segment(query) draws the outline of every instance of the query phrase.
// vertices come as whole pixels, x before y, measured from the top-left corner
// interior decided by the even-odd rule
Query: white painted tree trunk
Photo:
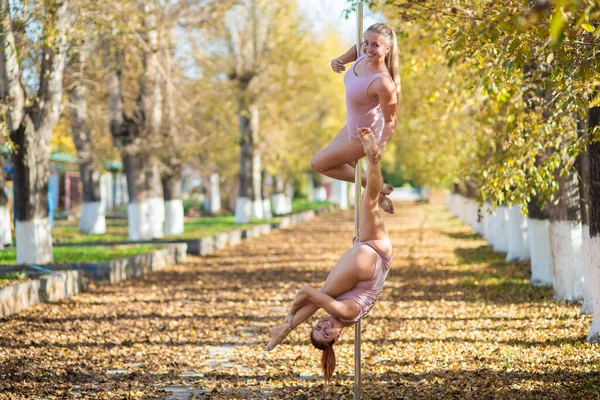
[[[313,201],[324,201],[327,199],[327,195],[326,190],[324,187],[321,186],[317,188],[316,187],[313,193]]]
[[[589,244],[589,264],[595,269],[596,281],[594,288],[594,304],[592,324],[588,336],[588,341],[593,342],[600,342],[600,278],[599,280],[600,272],[600,236],[595,236],[590,239]]]
[[[49,218],[39,218],[26,221],[17,221],[16,226],[16,256],[17,264],[45,264],[53,262],[51,228]]]
[[[101,194],[101,198],[105,205],[105,211],[114,209],[114,190],[113,177],[111,173],[102,174],[100,181],[101,188],[100,192]]]
[[[184,230],[184,214],[183,201],[180,199],[175,199],[173,200],[165,201],[164,206],[165,211],[164,228],[164,234],[168,236],[173,235],[178,235],[183,234]]]
[[[257,200],[252,201],[252,218],[259,219],[264,219],[263,204],[263,200],[259,199]]]
[[[493,211],[489,210],[491,211],[487,214],[487,220],[486,218],[487,226],[487,241],[490,246],[494,247],[497,240],[498,233],[497,224],[498,226],[497,220],[498,216],[497,211]]]
[[[262,203],[263,209],[263,215],[265,219],[269,219],[273,218],[273,216],[271,208],[271,200],[269,199],[263,199]]]
[[[216,172],[210,175],[210,189],[209,212],[212,214],[217,214],[221,209],[220,187],[219,184],[219,176]]]
[[[467,223],[467,215],[468,199],[462,195],[460,193],[458,196],[458,208],[456,211],[456,215],[462,222]]]
[[[89,234],[102,234],[106,233],[105,206],[104,200],[97,202],[84,202],[82,205],[82,210],[79,225],[79,229],[82,233]]]
[[[451,206],[451,212],[453,216],[458,217],[460,205],[461,200],[459,195],[457,193],[453,193],[452,195]]]
[[[344,210],[348,208],[348,183],[344,181],[334,180],[331,186],[331,194],[330,199],[331,201],[339,204],[340,209]]]
[[[249,198],[245,197],[238,197],[236,202],[235,219],[235,224],[245,224],[249,222],[252,215],[252,202]]]
[[[520,206],[512,206],[507,211],[508,250],[506,260],[507,261],[528,260],[530,256],[529,253],[529,248],[527,222],[527,218],[522,215]]]
[[[482,226],[483,230],[482,234],[485,241],[486,240],[490,245],[491,243],[490,239],[491,233],[491,224],[492,216],[490,212],[489,211],[489,204],[485,203],[481,211],[483,217],[482,218]]]
[[[165,203],[163,197],[152,197],[147,200],[148,206],[148,219],[151,238],[160,238],[164,237],[164,229],[163,231],[165,220]]]
[[[581,310],[581,314],[592,314],[594,309],[595,297],[598,291],[597,288],[600,283],[598,275],[598,267],[592,264],[593,260],[591,256],[591,243],[589,225],[583,223],[582,228],[582,244],[583,252],[582,257],[584,273],[584,299]]]
[[[127,179],[125,174],[119,174],[118,177],[119,177],[117,186],[118,190],[118,194],[117,198],[120,200],[115,204],[115,208],[129,203],[129,196],[127,186]]]
[[[259,219],[264,219],[263,212],[262,198],[261,191],[262,186],[261,165],[261,158],[259,150],[255,150],[252,160],[252,170],[253,180],[252,178],[253,190],[254,196],[252,200],[252,218]]]
[[[471,208],[472,222],[472,226],[474,230],[477,234],[482,235],[483,233],[483,219],[479,221],[479,208],[477,202],[473,200]]]
[[[472,206],[473,202],[470,198],[464,197],[463,198],[463,218],[462,218],[465,224],[468,225],[472,226],[472,220],[473,222],[472,213]]]
[[[139,203],[128,203],[128,219],[129,239],[133,241],[145,240],[149,240],[152,238],[149,219],[148,221],[148,213],[149,207],[147,202],[143,202]]]
[[[581,223],[569,221],[552,221],[550,224],[550,238],[552,257],[553,283],[555,300],[577,301],[583,299],[584,277],[582,254],[583,250]]]
[[[531,284],[535,286],[550,286],[553,284],[552,263],[552,256],[550,244],[550,224],[548,219],[541,220],[529,218],[528,221],[528,236],[530,252],[531,276]]]
[[[285,194],[281,193],[277,193],[273,195],[273,211],[275,215],[282,215],[286,213],[286,201]]]
[[[504,206],[499,206],[497,209],[495,222],[496,226],[496,234],[494,246],[494,251],[499,252],[508,252],[508,234],[507,213],[508,209]]]
[[[10,211],[7,206],[2,206],[0,209],[0,243],[3,245],[8,245],[12,244],[12,240]]]
[[[430,187],[426,185],[420,189],[420,195],[422,200],[428,203],[429,203]]]
[[[446,190],[445,193],[445,202],[447,209],[451,211],[452,207],[452,194],[450,191]]]
[[[286,202],[286,211],[287,213],[291,213],[293,211],[292,202],[294,196],[294,192],[295,188],[293,184],[289,183],[288,182],[285,186]],[[347,195],[347,190],[346,193]]]

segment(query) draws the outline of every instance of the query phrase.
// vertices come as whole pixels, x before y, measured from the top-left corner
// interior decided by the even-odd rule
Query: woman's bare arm
[[[349,320],[354,318],[357,314],[358,309],[350,305],[349,303],[337,300],[325,293],[309,286],[304,286],[300,289],[307,295],[307,300],[317,308],[322,308],[329,314],[336,317]]]
[[[357,58],[356,46],[352,46],[350,49],[340,56],[335,59],[331,61],[331,66],[334,72],[340,73],[346,70],[344,65],[351,62],[356,61],[358,57]]]
[[[382,151],[386,146],[395,132],[397,119],[397,102],[396,87],[392,79],[382,78],[376,80],[371,86],[375,92],[384,118],[384,125],[381,139],[379,142],[379,152],[377,157],[369,157],[370,161],[375,163],[380,161]]]

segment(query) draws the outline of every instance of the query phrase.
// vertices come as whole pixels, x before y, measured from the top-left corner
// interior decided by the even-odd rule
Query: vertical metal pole
[[[355,344],[354,359],[355,363],[354,374],[354,399],[359,400],[362,398],[361,379],[361,323],[359,320],[355,326]],[[361,165],[360,159],[356,161],[355,170],[355,193],[354,228],[354,235],[358,241],[359,235],[359,214],[361,199],[362,180],[361,179]],[[363,5],[361,1],[357,4],[356,27],[356,44],[357,58],[361,56],[360,51],[362,41],[363,21]]]

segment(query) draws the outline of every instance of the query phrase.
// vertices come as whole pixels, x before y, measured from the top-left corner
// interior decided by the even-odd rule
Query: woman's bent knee
[[[310,162],[310,167],[311,165],[312,170],[318,173],[322,173],[327,170],[325,169],[322,161],[322,157],[318,151],[312,158]]]

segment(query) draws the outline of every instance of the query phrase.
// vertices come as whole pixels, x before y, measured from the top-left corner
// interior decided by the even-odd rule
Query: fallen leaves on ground
[[[43,304],[0,321],[0,399],[55,399],[72,398],[101,399],[214,398],[351,399],[353,395],[353,332],[350,328],[336,347],[338,365],[332,384],[323,384],[319,368],[319,351],[310,346],[308,323],[291,333],[284,343],[268,354],[262,350],[269,338],[268,327],[280,323],[297,289],[304,284],[320,285],[342,253],[350,246],[353,229],[352,210],[321,217],[241,244],[206,257],[189,257],[188,262],[137,279],[114,285],[99,283],[90,292],[53,304]],[[600,392],[598,346],[585,341],[591,316],[580,316],[578,304],[552,302],[552,289],[529,286],[528,263],[504,263],[503,254],[493,253],[488,245],[438,205],[396,204],[397,215],[385,217],[395,250],[393,265],[380,300],[362,325],[362,382],[364,399],[517,399],[596,399]]]

